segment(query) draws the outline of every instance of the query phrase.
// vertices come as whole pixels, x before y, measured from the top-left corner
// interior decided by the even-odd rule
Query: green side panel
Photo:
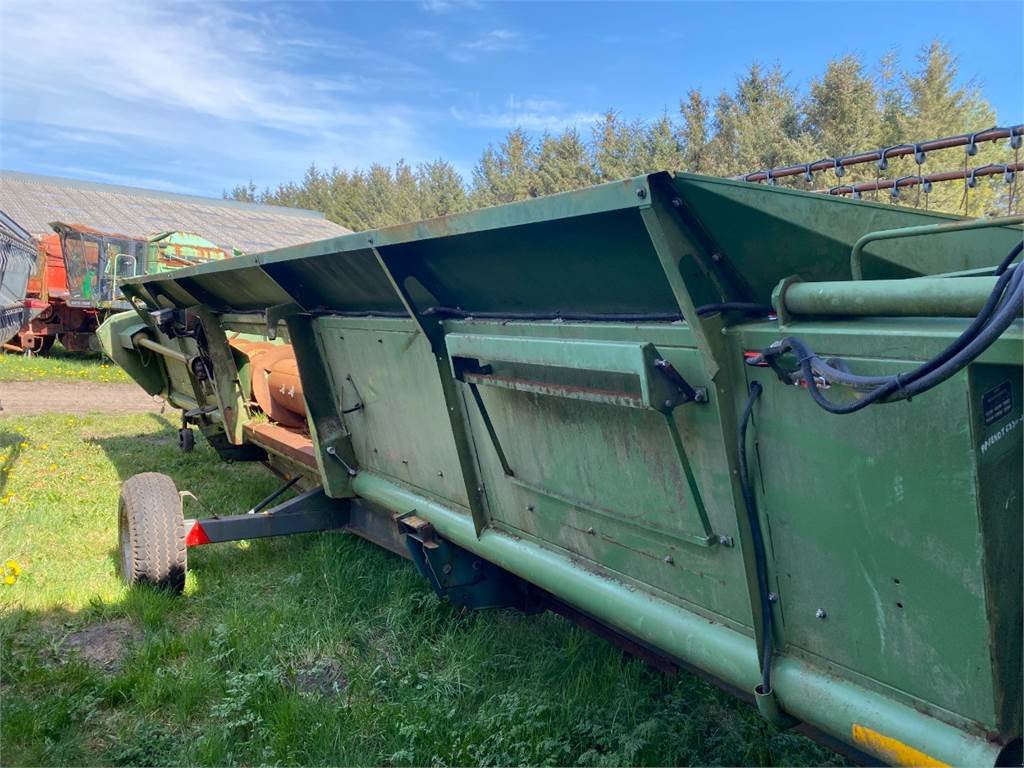
[[[264,264],[263,268],[300,306],[312,310],[328,307],[339,307],[350,311],[403,312],[403,306],[377,263],[372,251],[366,248],[350,251],[341,251],[300,260]]]
[[[684,212],[693,231],[702,232],[707,243],[742,276],[760,302],[769,300],[772,288],[784,277],[796,275],[807,281],[850,280],[850,255],[855,242],[867,232],[954,221],[959,217],[796,190],[679,173],[672,184],[684,203]],[[1020,229],[1009,227],[881,242],[870,245],[865,254],[865,278],[899,278],[977,268],[996,263],[1020,240]]]
[[[574,387],[621,388],[637,387],[623,376],[492,362],[494,375],[516,379],[545,380],[563,394],[553,395],[480,386],[481,398],[514,475],[506,475],[467,385],[462,384],[494,524],[513,533],[552,543],[597,567],[608,568],[633,583],[649,585],[670,598],[738,626],[749,626],[750,608],[745,591],[742,558],[737,548],[719,545],[717,536],[736,537],[735,515],[732,507],[722,441],[717,426],[717,403],[693,404],[675,409],[673,416],[691,478],[677,453],[663,414],[653,410],[572,398]],[[703,378],[700,356],[693,347],[689,331],[681,326],[623,328],[605,325],[565,327],[554,324],[518,324],[506,333],[591,341],[612,335],[616,340],[658,338],[658,350],[687,380],[701,385]],[[490,333],[499,326],[451,322],[451,332]],[[700,515],[706,515],[713,541],[700,543],[707,533]]]
[[[407,244],[378,247],[383,255],[399,264],[412,263],[411,272],[435,298],[434,303],[476,311],[633,313],[640,312],[675,312],[679,311],[636,209],[581,216],[568,221],[547,221],[500,230],[491,230]],[[552,266],[557,262],[558,278],[553,280]]]
[[[345,414],[359,467],[381,473],[461,508],[469,507],[464,482],[446,413],[435,362],[425,339],[414,330],[410,321],[379,319],[367,321],[324,318],[319,321],[321,342],[333,382],[342,382],[335,390],[338,412],[349,410],[361,403],[363,407]]]
[[[1024,646],[1022,568],[1024,505],[1019,471],[1024,463],[1024,442],[1020,439],[1024,420],[1021,368],[1003,365],[974,365],[969,371],[970,384],[971,426],[976,454],[978,497],[984,552],[986,599],[997,714],[1000,730],[1008,732],[1019,728],[1024,716],[1022,712],[1022,650]]]
[[[147,327],[134,312],[125,312],[112,315],[97,328],[96,334],[104,354],[124,370],[150,395],[158,395],[165,392],[165,375],[163,367],[159,361],[152,360],[145,350],[136,350],[131,343],[131,338],[134,334],[144,331]]]
[[[755,425],[763,523],[769,543],[786,647],[886,685],[991,728],[995,725],[992,661],[988,631],[982,532],[978,523],[975,442],[963,412],[970,393],[965,372],[908,403],[880,406],[841,418],[820,410],[801,387],[780,386],[770,369],[747,369],[751,380],[760,380],[765,388],[756,408]],[[866,375],[892,374],[911,366],[907,361],[844,359]],[[802,329],[800,335],[822,354],[831,354],[828,339]]]

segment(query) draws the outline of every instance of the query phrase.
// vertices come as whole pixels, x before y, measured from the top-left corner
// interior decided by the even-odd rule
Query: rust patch
[[[270,451],[309,468],[318,471],[314,450],[310,437],[282,427],[266,423],[248,423],[242,428],[251,442]]]

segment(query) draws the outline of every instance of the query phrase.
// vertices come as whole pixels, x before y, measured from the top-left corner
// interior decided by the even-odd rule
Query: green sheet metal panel
[[[797,275],[808,281],[850,279],[850,253],[857,239],[868,232],[958,220],[955,216],[921,210],[829,196],[786,188],[770,188],[760,185],[688,174],[676,174],[671,184],[684,203],[683,213],[692,229],[703,233],[707,243],[750,284],[758,301],[768,301],[772,288],[786,276]],[[996,262],[1020,239],[1020,230],[1007,227],[973,234],[965,232],[901,241],[880,242],[869,247],[865,265],[866,276],[873,278],[897,278],[969,269]]]
[[[713,540],[704,546],[695,541],[705,535],[692,493],[661,412],[481,386],[481,394],[514,476],[505,476],[478,410],[469,405],[474,439],[483,472],[493,523],[510,531],[554,544],[600,568],[606,568],[738,626],[749,625],[750,607],[743,586],[743,564],[738,549],[718,544],[719,535],[735,541],[736,527],[717,423],[716,402],[679,408],[673,415]],[[701,367],[696,349],[667,345],[664,339],[657,349],[688,379],[699,384]],[[606,326],[576,327],[576,338],[601,338],[603,330],[622,339],[630,330]],[[542,338],[555,329],[561,339],[572,338],[572,332],[545,323],[531,326]],[[689,332],[679,328],[654,328],[654,335],[683,337]],[[550,379],[564,386],[575,380],[562,369]],[[649,326],[631,329],[636,339],[650,338]],[[599,385],[603,378],[591,372],[577,381]],[[495,367],[495,373],[517,374],[516,369]],[[526,333],[525,324],[518,324],[515,332]],[[464,385],[464,401],[473,402]],[[451,323],[457,333],[465,324]]]
[[[407,320],[321,318],[317,323],[320,342],[334,386],[338,412],[351,411],[343,416],[352,436],[359,467],[379,472],[461,508],[468,507],[464,478],[457,457],[432,354],[426,341]],[[362,402],[362,408],[350,410]]]
[[[1005,544],[984,536],[985,530],[1019,531],[1021,509],[1019,472],[1004,459],[995,471],[983,472],[980,450],[983,440],[1020,417],[1019,366],[976,365],[931,391],[908,402],[871,408],[851,416],[835,417],[818,409],[800,388],[780,387],[768,369],[748,369],[748,377],[762,381],[765,388],[755,415],[761,513],[771,545],[773,581],[779,589],[784,641],[803,652],[967,718],[988,732],[1005,731],[1020,707],[1019,694],[1020,645],[1007,637],[1020,637],[1020,596],[1009,584],[1020,584],[1020,557],[1012,562]],[[839,354],[861,373],[894,373],[937,353],[956,333],[949,320],[888,320],[886,336],[876,335],[879,318],[854,321],[802,323],[792,329],[824,355]],[[1003,372],[999,384],[1011,379],[1012,412],[986,432],[977,428],[978,388],[968,383],[989,369]],[[1021,328],[1010,331],[988,351],[988,360],[1021,360]],[[779,334],[769,328],[746,326],[739,332],[745,349],[763,347]],[[1021,453],[1019,436],[1004,443],[1011,456]],[[1013,691],[1014,702],[1003,701],[999,691]],[[989,621],[994,610],[1003,624]]]
[[[217,309],[252,309],[264,304],[296,301],[305,308],[357,311],[398,307],[383,291],[385,278],[368,248],[373,247],[396,263],[413,265],[414,274],[437,301],[471,310],[598,312],[677,311],[677,307],[658,264],[640,215],[656,194],[668,194],[681,203],[675,209],[694,246],[692,254],[680,254],[680,267],[699,302],[720,298],[769,300],[772,289],[782,278],[796,273],[808,281],[849,279],[849,254],[856,240],[867,231],[949,221],[946,215],[694,175],[659,173],[558,195],[245,256],[125,283],[178,282],[202,294],[204,302]],[[898,277],[980,267],[997,259],[976,243],[1004,254],[1020,234],[1010,227],[886,242],[871,246],[866,267],[872,277]],[[716,297],[715,282],[734,293]],[[559,280],[550,279],[555,263],[560,271]],[[234,276],[228,281],[218,276],[227,271]],[[870,258],[885,255],[888,265]],[[283,286],[292,296],[281,296]]]
[[[1008,731],[1020,726],[1022,686],[1005,685],[1005,681],[1022,680],[1024,662],[1022,648],[1024,605],[1024,591],[1021,587],[1021,553],[1024,549],[1024,501],[1019,473],[1024,463],[1024,443],[1021,439],[1024,397],[1020,367],[1005,365],[974,365],[969,371],[972,442],[975,452],[986,600],[993,684],[996,695],[996,713],[1000,731]]]

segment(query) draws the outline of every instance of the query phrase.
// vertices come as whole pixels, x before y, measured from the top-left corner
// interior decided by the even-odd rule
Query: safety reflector
[[[187,547],[197,546],[207,544],[212,542],[198,520],[193,522],[192,526],[187,535],[185,541]]]

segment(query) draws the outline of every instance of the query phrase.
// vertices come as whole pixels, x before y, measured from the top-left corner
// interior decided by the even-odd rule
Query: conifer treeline
[[[511,129],[498,146],[487,146],[468,180],[462,179],[450,162],[440,159],[413,167],[401,160],[392,168],[374,162],[367,170],[319,169],[311,164],[303,179],[259,192],[252,183],[237,187],[225,197],[320,210],[331,220],[358,231],[574,189],[657,170],[672,169],[721,176],[851,154],[858,151],[980,130],[995,125],[995,113],[976,85],[956,87],[957,64],[948,47],[934,42],[906,69],[892,54],[871,68],[854,54],[830,61],[804,94],[797,93],[780,66],[751,65],[731,92],[724,91],[711,100],[698,89],[688,91],[676,110],[652,121],[627,120],[610,108],[586,135],[575,128],[534,136],[521,128]],[[898,203],[972,215],[1007,211],[1008,188],[999,175],[982,181],[966,194],[962,182],[937,184],[929,196],[915,189],[902,191]],[[912,157],[890,161],[887,178],[963,167],[966,158],[960,149],[938,152],[919,170]],[[1006,141],[980,145],[978,154],[968,159],[970,167],[1013,161]],[[872,163],[849,168],[841,183],[874,179],[878,171]],[[811,188],[834,186],[839,182],[831,171],[819,173]],[[869,197],[892,202],[887,191]],[[808,187],[798,176],[785,183]]]

